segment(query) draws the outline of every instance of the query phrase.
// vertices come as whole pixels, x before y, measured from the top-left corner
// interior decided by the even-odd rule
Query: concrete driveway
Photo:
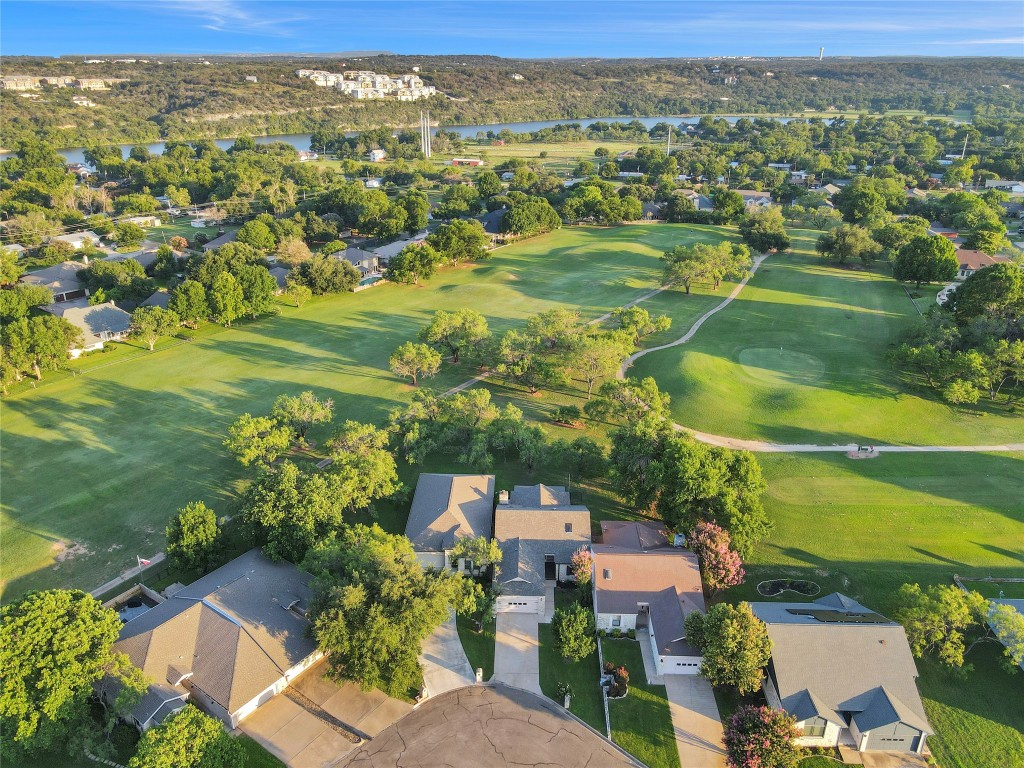
[[[723,742],[723,728],[711,686],[704,678],[697,675],[665,675],[664,679],[680,761],[682,768],[725,768],[726,764]]]
[[[278,695],[241,723],[239,728],[292,768],[322,768],[333,765],[358,746],[310,710],[320,710],[363,738],[372,738],[412,710],[412,704],[391,698],[377,689],[364,692],[354,683],[338,684],[324,678],[327,660],[321,660],[293,682],[291,688],[303,705],[284,694]]]
[[[453,690],[475,684],[476,676],[466,655],[457,631],[454,614],[423,643],[420,659],[423,672],[424,692],[428,698]]]
[[[865,768],[927,768],[928,764],[925,758],[913,754],[885,751],[887,752],[869,752],[859,753]]]
[[[493,680],[543,696],[539,681],[539,653],[538,628],[541,618],[540,614],[516,613],[497,613],[496,622],[495,657]]]

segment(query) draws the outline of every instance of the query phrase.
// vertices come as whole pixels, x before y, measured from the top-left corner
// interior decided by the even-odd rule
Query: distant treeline
[[[1017,59],[774,59],[726,60],[650,59],[543,61],[471,56],[408,57],[380,56],[344,62],[347,67],[397,74],[418,66],[423,79],[442,93],[426,102],[359,101],[295,76],[296,68],[344,69],[342,61],[280,58],[187,60],[126,64],[84,64],[81,59],[8,57],[4,71],[33,76],[58,75],[128,78],[110,90],[88,92],[95,106],[77,106],[71,98],[80,92],[68,88],[39,90],[26,99],[18,92],[0,92],[0,133],[7,148],[31,136],[57,146],[136,142],[365,129],[386,125],[415,126],[420,109],[429,108],[433,119],[443,124],[476,124],[545,119],[579,119],[609,115],[641,116],[682,114],[799,113],[804,110],[882,113],[893,110],[916,110],[939,115],[955,113],[977,117],[1010,117],[1024,114],[1024,62]]]

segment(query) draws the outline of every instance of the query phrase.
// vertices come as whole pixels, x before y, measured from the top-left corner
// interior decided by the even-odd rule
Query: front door
[[[649,623],[649,605],[641,604],[638,608],[636,623],[636,628],[638,629],[647,628]]]

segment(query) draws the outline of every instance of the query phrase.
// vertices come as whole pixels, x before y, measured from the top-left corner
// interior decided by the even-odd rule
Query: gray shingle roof
[[[317,651],[315,643],[305,635],[309,622],[286,607],[296,599],[303,603],[309,600],[311,576],[289,563],[273,563],[254,549],[179,591],[174,596],[124,625],[113,650],[126,653],[134,664],[159,685],[166,684],[169,674],[176,677],[191,671],[187,684],[196,686],[232,714],[283,676],[284,672]]]
[[[84,288],[76,274],[87,266],[82,263],[69,261],[40,270],[22,275],[20,279],[24,283],[44,286],[51,289],[55,294],[69,293]]]
[[[114,305],[112,301],[104,304],[90,305],[85,298],[72,301],[46,305],[44,310],[64,319],[81,330],[83,334],[85,347],[101,342],[121,337],[129,330],[131,323],[131,315]]]
[[[877,726],[894,712],[904,723],[931,734],[916,683],[917,671],[903,628],[844,595],[836,593],[813,602],[797,603],[752,602],[753,613],[765,623],[772,644],[771,671],[783,707],[788,711],[806,708],[809,693],[816,707],[840,713],[861,713],[858,717]],[[883,687],[885,691],[884,701],[877,693]]]
[[[495,477],[491,475],[467,475],[423,473],[419,476],[406,529],[406,535],[412,542],[415,550],[426,552],[442,552],[451,548],[456,538],[491,536]]]
[[[534,486],[516,486],[510,495],[509,504],[499,504],[495,512],[495,537],[501,546],[503,557],[498,578],[503,595],[544,595],[545,556],[552,555],[557,564],[568,564],[575,550],[590,543],[590,513],[586,506],[569,504],[569,495],[563,487],[538,485]]]
[[[163,290],[157,290],[140,304],[140,306],[153,306],[167,309],[169,305],[170,293]]]

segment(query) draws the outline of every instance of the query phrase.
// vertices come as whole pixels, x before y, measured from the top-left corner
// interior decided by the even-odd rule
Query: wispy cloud
[[[245,3],[238,0],[149,0],[142,2],[135,0],[110,0],[115,4],[140,6],[154,12],[195,19],[201,29],[236,34],[240,33],[278,37],[295,37],[294,25],[308,20],[309,16],[299,13],[280,15],[281,6],[277,4]]]

